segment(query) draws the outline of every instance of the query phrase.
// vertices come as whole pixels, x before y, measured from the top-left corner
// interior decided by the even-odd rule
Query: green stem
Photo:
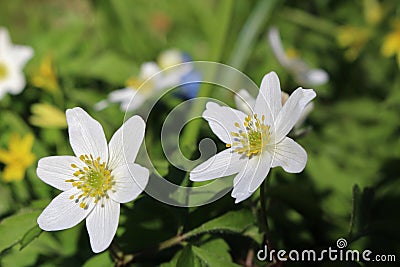
[[[243,68],[248,60],[256,39],[263,28],[263,26],[270,18],[273,10],[278,2],[278,0],[260,0],[255,7],[242,29],[232,53],[232,55],[228,61],[228,64],[239,69]],[[224,6],[221,9],[225,11],[221,20],[222,24],[219,29],[220,34],[214,35],[220,37],[215,44],[211,59],[215,61],[219,61],[221,57],[229,27],[229,23],[232,11],[233,1],[228,0],[224,2]],[[202,120],[197,119],[192,121],[185,129],[182,135],[182,150],[186,151],[187,155],[191,156],[197,147],[193,140],[197,140],[198,134],[201,126]],[[188,118],[193,118],[200,117],[204,109],[206,100],[199,99],[194,105],[190,113]],[[198,97],[210,97],[212,86],[204,83],[199,92]]]
[[[232,12],[234,0],[226,0],[222,2],[220,9],[222,13],[221,18],[218,22],[219,26],[217,29],[213,29],[214,34],[213,35],[214,39],[210,60],[217,62],[221,60],[223,50],[229,28]],[[182,150],[187,151],[187,155],[191,156],[197,147],[194,143],[194,140],[197,140],[198,133],[201,126],[202,120],[197,119],[190,122],[185,129],[182,135]],[[203,111],[205,104],[206,100],[198,99],[194,104],[189,114],[188,113],[188,118],[193,118],[200,117]],[[206,96],[210,96],[212,86],[208,84],[203,84],[200,89],[198,95],[199,97]],[[212,75],[212,73],[208,73],[204,76]]]
[[[260,226],[264,233],[264,242],[267,241],[269,234],[269,228],[267,216],[267,204],[266,206],[267,199],[266,188],[268,185],[268,179],[270,177],[267,177],[262,184],[260,188],[260,199],[261,211]]]
[[[271,240],[270,234],[269,223],[268,225],[267,198],[268,198],[267,191],[271,177],[271,170],[269,174],[266,178],[262,184],[260,188],[260,203],[261,209],[260,213],[259,225],[263,232],[263,244],[265,244],[268,246],[268,250],[270,251],[274,249],[274,246]],[[278,259],[277,259],[274,254],[274,262],[278,262]]]
[[[238,40],[235,45],[231,56],[228,61],[228,65],[238,69],[243,69],[252,51],[256,39],[259,35],[264,29],[263,27],[270,18],[272,13],[278,2],[278,0],[260,0],[254,8],[249,18],[248,18],[239,34]]]

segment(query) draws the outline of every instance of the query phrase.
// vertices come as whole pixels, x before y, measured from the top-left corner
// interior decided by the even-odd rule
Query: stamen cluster
[[[107,192],[116,184],[110,170],[106,167],[106,163],[100,161],[100,157],[94,159],[93,155],[82,155],[78,158],[86,165],[82,168],[80,168],[75,164],[71,164],[71,168],[77,169],[73,175],[77,178],[66,180],[66,182],[72,183],[72,186],[77,188],[77,189],[81,190],[81,194],[74,200],[78,203],[81,199],[80,207],[84,209],[88,208],[87,202],[90,198],[94,198],[94,203],[98,203],[102,198],[109,198]],[[70,200],[74,199],[76,195],[71,195]]]
[[[238,122],[235,122],[235,127],[238,128],[238,132],[231,132],[231,134],[234,138],[234,142],[231,144],[226,144],[227,147],[233,147],[233,151],[239,154],[242,154],[250,158],[250,157],[258,155],[262,153],[264,147],[269,143],[270,139],[270,126],[265,124],[265,115],[262,116],[261,121],[255,113],[252,118],[249,114],[244,120],[243,125],[247,131],[243,131]]]

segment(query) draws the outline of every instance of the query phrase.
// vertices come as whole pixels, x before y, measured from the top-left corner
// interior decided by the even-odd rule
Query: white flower
[[[64,191],[55,198],[51,202],[37,219],[40,228],[47,231],[53,231],[71,228],[86,218],[86,226],[89,234],[92,250],[97,253],[106,249],[110,244],[117,230],[120,210],[120,203],[125,203],[133,200],[142,192],[148,181],[149,171],[134,162],[144,136],[145,122],[138,116],[134,116],[128,120],[116,131],[108,145],[101,125],[80,108],[74,108],[66,111],[70,142],[72,148],[76,156],[55,156],[43,158],[38,162],[37,174],[39,178],[48,184],[60,190]]]
[[[304,169],[307,159],[306,151],[293,140],[286,136],[300,117],[305,107],[316,95],[312,89],[297,88],[282,107],[280,84],[276,73],[272,72],[264,76],[261,84],[259,94],[252,109],[251,115],[247,115],[241,111],[210,102],[206,104],[206,109],[203,113],[203,118],[207,120],[211,129],[222,141],[226,143],[227,149],[217,154],[195,168],[190,172],[190,180],[195,181],[204,181],[230,175],[237,174],[234,179],[234,187],[232,194],[237,203],[247,199],[261,184],[269,172],[270,168],[281,166],[286,172],[297,173]]]
[[[323,84],[327,82],[329,78],[327,72],[322,69],[311,69],[304,61],[297,57],[290,58],[285,52],[283,47],[278,29],[275,27],[271,27],[268,32],[268,39],[271,46],[273,52],[280,64],[290,72],[294,77],[298,83],[308,86],[319,85]]]
[[[2,99],[7,92],[14,94],[19,94],[24,88],[26,84],[25,78],[22,70],[25,65],[29,59],[33,56],[33,52],[32,48],[25,46],[17,45],[13,45],[11,42],[8,31],[4,28],[0,28],[0,99]]]
[[[252,107],[254,107],[256,100],[255,98],[251,96],[247,90],[243,89],[241,89],[235,94],[234,99],[237,108],[241,111],[247,114],[251,114],[252,112]],[[308,116],[314,108],[314,104],[313,102],[309,102],[305,107],[300,117],[296,123],[293,128],[295,130],[299,130]],[[288,94],[282,91],[281,93],[281,97],[282,105],[284,105],[287,100],[288,100],[289,96]]]
[[[102,101],[96,104],[96,109],[100,110],[108,106],[108,102],[121,104],[121,110],[126,111],[130,111],[138,109],[145,101],[158,92],[165,89],[179,85],[183,77],[193,69],[189,65],[181,66],[177,68],[169,68],[171,67],[184,62],[183,54],[177,50],[171,49],[161,53],[158,60],[158,64],[155,62],[146,62],[141,65],[140,71],[138,77],[132,77],[126,82],[127,87],[113,91],[108,95],[108,100]]]

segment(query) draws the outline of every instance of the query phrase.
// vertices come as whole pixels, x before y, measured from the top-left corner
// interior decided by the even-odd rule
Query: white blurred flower
[[[300,58],[296,56],[294,57],[289,57],[285,51],[282,44],[280,36],[279,31],[276,27],[271,27],[268,32],[268,39],[271,46],[273,52],[280,64],[291,73],[296,81],[302,85],[309,86],[314,86],[323,84],[328,81],[329,77],[326,71],[322,69],[311,69],[306,62],[305,62]]]
[[[117,230],[120,210],[120,203],[125,203],[133,200],[142,192],[148,181],[149,172],[146,168],[134,163],[137,154],[144,137],[145,123],[139,116],[134,116],[128,120],[116,131],[108,145],[101,125],[80,108],[73,108],[66,111],[70,141],[75,156],[54,156],[43,158],[38,162],[37,175],[44,182],[64,192],[55,197],[37,219],[40,228],[46,231],[53,231],[67,229],[76,225],[86,218],[86,226],[89,234],[92,250],[96,253],[103,251],[109,246]]]
[[[26,82],[24,75],[22,71],[23,68],[27,62],[33,55],[33,48],[26,46],[16,45],[12,45],[8,31],[4,28],[0,28],[0,99],[2,99],[7,92],[11,94],[17,94],[21,93],[25,86]]]
[[[161,53],[158,59],[158,63],[154,62],[146,62],[141,65],[140,71],[138,77],[133,77],[127,80],[125,88],[118,89],[110,93],[107,100],[101,101],[95,106],[98,111],[108,106],[108,102],[121,104],[121,110],[126,111],[130,111],[138,109],[144,102],[159,91],[175,86],[179,85],[183,77],[193,69],[188,65],[175,68],[169,68],[175,66],[184,62],[183,52],[173,49]]]
[[[298,120],[305,107],[316,95],[312,89],[305,89],[299,88],[294,91],[283,106],[279,80],[275,72],[271,72],[263,78],[257,98],[251,108],[252,112],[248,115],[241,111],[219,105],[213,102],[208,102],[202,117],[207,120],[211,129],[226,145],[227,149],[215,155],[192,170],[189,177],[193,181],[205,181],[238,173],[233,180],[234,186],[232,193],[236,203],[240,202],[248,198],[261,184],[268,175],[270,168],[280,166],[289,173],[297,173],[303,170],[307,161],[306,151],[292,139],[286,136]]]

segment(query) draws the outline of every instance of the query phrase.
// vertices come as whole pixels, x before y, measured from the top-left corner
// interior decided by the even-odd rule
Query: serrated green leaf
[[[103,252],[103,253],[96,255],[92,257],[84,263],[83,267],[108,267],[113,266],[113,262],[108,252]]]
[[[36,225],[26,233],[22,238],[20,242],[21,245],[20,250],[24,249],[28,244],[29,244],[43,232],[43,230],[37,225]]]
[[[21,241],[24,235],[37,224],[36,220],[39,215],[41,211],[36,211],[29,210],[31,211],[25,211],[15,215],[6,218],[0,222],[0,253],[6,249],[11,247]]]
[[[238,233],[238,234],[242,233],[249,227],[254,224],[254,218],[252,213],[248,210],[242,210],[229,212],[217,218],[212,220],[205,223],[199,227],[187,233],[187,238],[197,235],[205,233],[214,232],[225,232]]]

